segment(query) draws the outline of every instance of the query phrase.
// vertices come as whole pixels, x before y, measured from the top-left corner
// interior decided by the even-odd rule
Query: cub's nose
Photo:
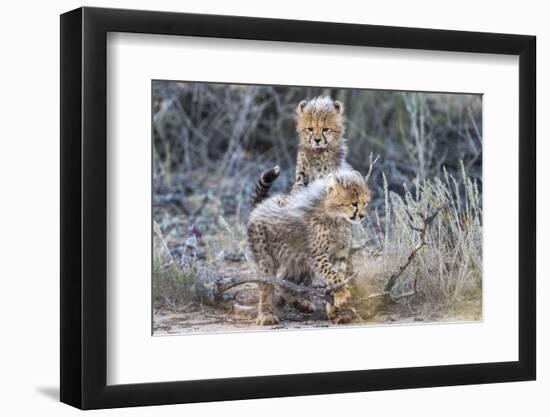
[[[314,140],[318,145],[320,143],[321,139],[322,138],[314,138]]]

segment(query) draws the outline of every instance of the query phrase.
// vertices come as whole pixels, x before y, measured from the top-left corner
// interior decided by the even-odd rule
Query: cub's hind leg
[[[257,325],[273,325],[279,323],[279,319],[273,312],[273,288],[271,285],[261,284],[259,286],[259,294],[258,315],[256,321]]]
[[[283,275],[283,279],[298,285],[308,286],[312,285],[313,276],[314,272],[309,269],[305,270],[292,272],[285,271]],[[302,262],[307,262],[307,259]]]
[[[276,269],[275,264],[267,249],[267,235],[264,228],[261,225],[251,224],[248,231],[250,248],[257,265],[258,273],[266,277],[275,277]],[[266,284],[258,284],[259,290],[258,313],[256,323],[260,325],[271,325],[279,323],[278,317],[273,313],[273,286]]]

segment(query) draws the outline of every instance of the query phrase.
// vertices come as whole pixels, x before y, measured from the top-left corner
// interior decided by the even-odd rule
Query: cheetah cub
[[[364,177],[356,171],[345,171],[341,170],[315,181],[308,186],[290,195],[285,205],[278,204],[278,195],[261,201],[261,197],[251,199],[256,205],[250,214],[247,226],[249,246],[258,269],[258,273],[280,279],[297,276],[310,276],[314,272],[328,285],[333,285],[343,282],[348,274],[347,268],[351,245],[352,225],[361,221],[365,215],[366,206],[370,200],[370,193]],[[278,319],[273,312],[273,300],[272,287],[268,285],[261,285],[260,290],[257,323],[263,325],[277,324]],[[326,305],[327,317],[335,323],[348,323],[352,319],[340,311],[350,298],[349,286],[345,285],[334,294],[334,302]],[[263,183],[261,190],[265,196],[265,191],[278,176],[280,170],[276,167],[263,173],[261,178]]]
[[[339,169],[351,169],[350,165],[345,161],[347,150],[343,136],[345,131],[344,105],[338,101],[333,101],[330,97],[322,96],[308,101],[304,100],[299,103],[296,112],[296,128],[299,138],[296,167],[295,182],[291,192],[294,192],[306,186],[316,179],[324,177]]]

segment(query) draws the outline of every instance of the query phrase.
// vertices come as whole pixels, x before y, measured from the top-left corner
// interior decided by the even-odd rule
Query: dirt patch
[[[281,320],[279,324],[271,326],[259,326],[255,323],[257,295],[257,289],[253,283],[241,287],[233,292],[235,303],[225,309],[193,303],[178,309],[162,308],[154,311],[154,335],[194,334],[199,333],[222,333],[248,331],[285,330],[313,328],[347,327],[381,325],[462,322],[478,321],[482,320],[482,312],[481,297],[474,297],[440,305],[435,305],[421,297],[417,297],[391,305],[388,309],[367,320],[362,320],[356,317],[352,323],[345,325],[336,325],[325,319],[322,307],[308,317],[288,306],[278,306],[276,313]]]

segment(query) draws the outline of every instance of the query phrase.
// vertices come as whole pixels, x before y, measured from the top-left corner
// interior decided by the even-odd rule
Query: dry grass
[[[440,207],[444,207],[428,229],[427,238],[428,244],[423,247],[403,274],[393,291],[398,294],[410,291],[414,286],[433,303],[450,303],[473,297],[481,297],[482,275],[482,213],[481,198],[477,182],[469,177],[463,168],[462,174],[458,179],[444,171],[443,178],[421,180],[417,177],[413,182],[413,188],[403,185],[403,196],[384,188],[384,210],[381,215],[378,211],[371,211],[363,228],[363,237],[369,236],[369,245],[366,250],[356,262],[361,273],[358,280],[360,284],[369,288],[380,286],[395,271],[405,262],[419,238],[416,230],[420,225],[417,213],[428,214]]]
[[[190,302],[195,297],[192,288],[197,276],[197,268],[195,267],[183,270],[175,266],[168,268],[162,268],[156,259],[153,263],[153,299],[156,306],[166,306],[173,309],[176,309]]]

